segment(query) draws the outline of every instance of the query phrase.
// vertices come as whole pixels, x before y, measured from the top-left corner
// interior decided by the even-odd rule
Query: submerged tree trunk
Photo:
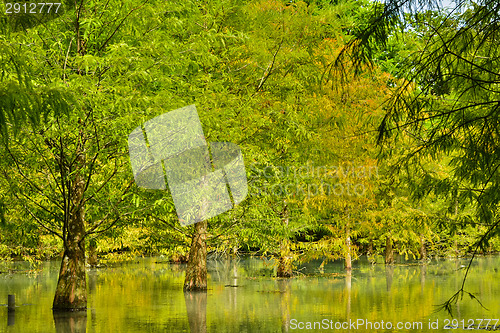
[[[68,237],[67,244],[65,248],[60,270],[58,283],[53,303],[53,309],[66,311],[85,310],[87,306],[86,283],[85,260],[85,250],[84,242],[80,240],[80,236],[83,236],[83,232],[79,232],[75,230],[73,235]],[[73,223],[74,229],[81,229]]]
[[[85,241],[84,200],[85,181],[79,171],[74,178],[71,190],[71,208],[64,223],[64,252],[60,270],[59,277],[53,304],[53,310],[72,311],[86,309],[87,305],[86,283],[85,260]],[[85,162],[85,155],[79,151],[75,162],[75,164],[80,171]]]
[[[391,239],[390,236],[387,236],[386,240],[385,257],[385,264],[393,264],[394,262],[393,244]]]
[[[184,291],[207,290],[207,246],[206,241],[207,221],[202,221],[195,224],[195,232],[193,236],[188,261],[184,285]]]
[[[278,263],[277,273],[277,277],[283,277],[287,278],[292,276],[292,266],[291,253],[290,249],[289,242],[288,240],[283,240],[280,245],[280,253]]]

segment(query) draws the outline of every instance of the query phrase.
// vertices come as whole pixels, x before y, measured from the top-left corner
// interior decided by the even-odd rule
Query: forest
[[[445,7],[437,1],[303,0],[172,0],[85,0],[62,2],[59,7],[37,7],[36,11],[3,2],[0,24],[0,262],[25,261],[36,271],[48,260],[57,260],[61,264],[52,306],[54,310],[81,310],[87,308],[86,271],[146,257],[156,257],[171,263],[186,264],[181,290],[210,290],[206,261],[250,256],[270,263],[275,278],[293,278],[303,275],[300,268],[311,263],[341,263],[348,274],[362,257],[373,265],[393,265],[412,261],[425,264],[436,258],[469,258],[462,275],[465,280],[475,258],[500,253],[499,203],[500,195],[500,103],[499,73],[500,3],[492,0],[458,0]],[[214,142],[229,142],[240,148],[247,194],[236,204],[236,193],[231,186],[232,208],[187,226],[182,222],[171,179],[165,187],[141,187],[133,169],[129,135],[138,128],[141,136],[152,119],[194,104],[205,140],[209,143],[214,164]],[[449,291],[446,309],[468,292],[463,285]],[[190,170],[160,162],[161,177],[173,167],[185,179]],[[153,146],[151,135],[147,149]]]

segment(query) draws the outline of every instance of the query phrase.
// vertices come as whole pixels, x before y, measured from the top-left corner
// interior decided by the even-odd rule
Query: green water
[[[159,258],[143,258],[119,266],[88,270],[88,310],[86,314],[76,314],[54,317],[50,308],[57,280],[59,262],[44,262],[41,270],[30,271],[26,263],[0,263],[0,332],[247,332],[462,332],[462,329],[446,330],[443,325],[452,318],[443,311],[435,313],[435,305],[443,302],[460,287],[464,271],[460,267],[467,264],[467,260],[434,260],[426,265],[412,264],[387,268],[383,265],[371,265],[364,259],[357,261],[350,277],[343,274],[342,263],[328,263],[322,273],[318,269],[320,262],[313,262],[299,267],[305,275],[288,280],[271,278],[273,267],[261,260],[252,258],[224,261],[209,260],[209,292],[203,293],[183,294],[182,285],[185,266],[166,263]],[[465,289],[472,292],[481,300],[486,310],[467,296],[452,308],[460,328],[475,319],[500,319],[500,256],[479,258],[474,262]],[[17,307],[14,314],[8,315],[6,303],[8,294],[15,294]],[[396,330],[397,323],[402,323],[402,329]],[[417,325],[405,330],[404,325]],[[429,321],[435,326],[429,328]]]

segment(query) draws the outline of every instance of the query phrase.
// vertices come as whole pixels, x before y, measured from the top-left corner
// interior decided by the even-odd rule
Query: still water
[[[364,257],[356,262],[351,276],[344,274],[341,262],[328,263],[321,272],[318,268],[321,262],[313,262],[300,266],[301,275],[290,280],[272,278],[273,269],[269,262],[254,258],[209,261],[209,293],[183,294],[182,287],[185,266],[165,262],[160,258],[140,258],[131,263],[88,270],[88,312],[54,317],[50,308],[57,281],[59,262],[45,262],[40,269],[31,270],[26,263],[0,263],[0,332],[55,332],[62,333],[79,332],[317,332],[462,332],[462,329],[447,330],[444,325],[453,318],[443,311],[435,313],[436,305],[442,303],[460,288],[464,271],[463,266],[468,264],[466,259],[434,260],[425,265],[414,263],[389,267],[382,265],[371,265]],[[466,327],[477,319],[473,326],[477,327],[480,319],[500,319],[500,256],[478,258],[473,264],[465,289],[475,294],[481,301],[485,308],[467,296],[453,306],[455,323]],[[17,307],[13,315],[7,312],[7,297],[10,293],[15,295]],[[496,326],[500,332],[500,320]]]

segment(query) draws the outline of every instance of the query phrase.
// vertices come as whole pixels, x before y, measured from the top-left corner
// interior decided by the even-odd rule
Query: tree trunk
[[[84,200],[85,181],[80,172],[85,164],[85,156],[79,144],[77,151],[77,156],[75,162],[76,174],[73,180],[70,193],[71,197],[71,206],[64,223],[64,252],[61,265],[57,287],[53,303],[53,310],[68,311],[85,310],[87,306],[85,259],[85,241]]]
[[[394,263],[394,259],[393,246],[392,239],[388,235],[386,239],[385,258],[385,264],[389,264],[389,265]]]
[[[348,205],[344,209],[344,210],[346,217],[346,224],[345,231],[346,229],[345,247],[346,245],[345,252],[345,268],[348,273],[352,270],[352,259],[351,255],[352,251],[352,245],[350,235],[350,213],[348,209]]]
[[[97,248],[95,239],[92,239],[89,243],[89,253],[87,263],[92,267],[97,267],[98,263],[97,256]]]
[[[370,238],[369,242],[368,247],[367,255],[370,256],[373,254],[373,240]]]
[[[425,239],[422,234],[421,236],[420,234],[420,259],[423,260],[427,259],[427,256],[425,244]]]
[[[347,236],[346,234],[346,246],[345,263],[345,267],[346,271],[350,272],[352,269],[351,246],[352,248],[351,244],[350,231],[348,226],[346,229]]]
[[[60,270],[58,283],[53,303],[53,310],[71,311],[78,310],[85,310],[87,306],[86,283],[85,260],[85,255],[84,242],[78,240],[80,233],[76,234],[72,240],[68,240],[68,244],[65,248]]]
[[[278,264],[277,273],[277,277],[283,277],[288,278],[292,276],[292,263],[289,239],[285,237],[280,243],[280,250]],[[285,204],[282,214],[282,222],[285,228],[288,228],[289,220],[287,209],[287,205]]]
[[[184,285],[184,291],[207,290],[207,248],[206,239],[207,221],[202,221],[195,224],[195,232],[193,236],[188,261]]]
[[[64,247],[64,252],[60,270],[56,292],[53,303],[53,310],[66,310],[70,311],[77,310],[84,310],[87,306],[86,283],[85,260],[85,243],[83,239],[85,232],[83,206],[76,214],[72,214],[69,221],[69,227],[67,233],[67,238]]]
[[[289,246],[289,241],[287,240],[283,240],[280,245],[280,256],[279,256],[277,272],[277,277],[283,277],[288,278],[292,276],[292,267],[291,254]]]

